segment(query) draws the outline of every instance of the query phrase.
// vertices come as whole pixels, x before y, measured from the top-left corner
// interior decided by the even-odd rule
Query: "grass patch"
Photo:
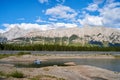
[[[28,52],[18,52],[17,54],[18,56],[27,55],[27,54],[30,55],[32,53]]]
[[[0,54],[0,59],[5,58],[11,56],[17,56],[28,55],[26,54],[30,55],[32,53],[28,52],[19,52],[15,54]]]
[[[109,80],[101,77],[90,77],[94,80]]]
[[[120,58],[120,55],[114,55],[115,58]]]
[[[57,80],[66,80],[63,78],[58,78],[54,76],[48,75],[40,75],[36,76],[30,79],[31,80],[54,80],[52,79]]]
[[[5,58],[11,56],[13,56],[13,54],[0,54],[0,59]]]
[[[20,78],[24,78],[24,74],[21,72],[15,71],[7,75],[9,77]]]
[[[4,74],[1,70],[0,73],[0,78],[2,76],[6,76],[5,73]]]
[[[0,77],[9,77],[20,78],[24,78],[24,74],[22,72],[16,71],[12,72],[8,74],[4,73],[5,72],[0,71]]]

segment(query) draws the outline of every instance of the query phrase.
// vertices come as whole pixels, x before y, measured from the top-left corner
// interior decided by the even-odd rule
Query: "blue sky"
[[[82,27],[87,25],[92,26],[99,26],[116,28],[120,28],[120,0],[0,0],[0,32],[3,32],[8,30],[12,28],[17,26],[24,29],[28,29],[35,28],[43,30],[53,29],[60,28],[67,28],[78,27]]]

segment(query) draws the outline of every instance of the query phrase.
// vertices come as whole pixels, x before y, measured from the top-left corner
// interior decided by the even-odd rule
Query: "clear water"
[[[48,61],[43,63],[43,65],[49,66],[56,65],[62,65],[66,62],[74,62],[78,65],[87,65],[94,66],[106,69],[113,71],[120,72],[120,59],[52,59],[48,60]],[[119,54],[120,56],[120,52],[103,52],[89,51],[27,51],[30,52],[33,54],[110,54],[114,55]],[[0,51],[0,54],[14,54],[19,52],[21,51]],[[11,62],[2,62],[0,60],[0,64],[5,64],[6,63],[6,64],[10,63],[11,64],[15,64]]]
[[[54,63],[58,62],[57,63],[61,62],[65,63],[66,62],[74,62],[78,65],[87,65],[94,66],[106,69],[117,72],[120,72],[120,59],[52,59],[47,61],[52,62],[56,62]]]
[[[79,59],[73,58],[75,59],[48,59],[47,61],[43,61],[40,65],[34,65],[33,62],[2,62],[0,60],[0,64],[13,64],[17,67],[29,67],[27,68],[32,67],[39,67],[37,68],[42,67],[51,66],[56,65],[61,66],[65,66],[64,63],[69,62],[73,62],[77,64],[78,65],[86,65],[95,66],[101,68],[106,69],[117,72],[120,72],[120,59]],[[26,65],[23,64],[25,63]],[[15,65],[18,64],[17,66]]]

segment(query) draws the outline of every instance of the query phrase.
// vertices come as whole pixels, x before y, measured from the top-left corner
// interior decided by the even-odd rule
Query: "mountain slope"
[[[21,37],[34,37],[38,36],[49,37],[55,38],[53,37],[65,37],[63,36],[69,37],[73,35],[76,35],[86,41],[91,41],[91,40],[95,41],[99,41],[103,42],[104,41],[114,43],[120,43],[120,30],[112,28],[100,27],[92,27],[86,26],[88,27],[77,28],[79,27],[74,28],[60,29],[51,30],[43,31],[35,29],[28,30],[24,30],[18,27],[15,27],[4,33],[3,35],[9,39],[7,40],[10,40]]]

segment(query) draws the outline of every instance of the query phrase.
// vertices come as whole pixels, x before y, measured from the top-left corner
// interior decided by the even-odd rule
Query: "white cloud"
[[[78,19],[78,21],[82,26],[86,25],[99,26],[111,27],[116,28],[120,28],[120,2],[114,2],[114,0],[110,0],[108,4],[107,2],[102,8],[94,7],[95,8],[90,7],[93,5],[89,5],[86,9],[90,11],[95,11],[96,10],[100,13],[97,15],[91,15],[83,11],[84,13],[82,15],[82,19]]]
[[[39,2],[43,4],[44,3],[48,3],[49,0],[38,0]],[[56,1],[61,3],[62,4],[66,1],[64,0],[56,0]]]
[[[30,29],[41,29],[42,28],[43,30],[43,26],[38,24],[26,23],[21,23],[23,24],[19,24],[19,27],[27,30]]]
[[[0,33],[4,33],[5,31],[1,29],[0,28]]]
[[[48,0],[37,0],[41,3],[48,3]]]
[[[81,20],[82,19],[78,19],[78,20],[80,23],[80,24],[84,26],[85,25],[98,26],[102,26],[103,25],[102,21],[102,17],[97,16],[93,16],[86,14],[85,18]]]
[[[35,24],[29,23],[23,23],[19,24],[3,24],[2,26],[6,27],[4,30],[0,29],[1,34],[2,33],[7,31],[13,28],[18,27],[25,30],[37,29],[38,30],[48,30],[53,29],[64,28],[68,28],[77,27],[77,25],[76,24],[68,23],[52,23],[48,24],[40,25],[36,23]]]
[[[94,11],[98,10],[98,5],[96,4],[89,4],[87,8],[85,9],[89,11]]]
[[[55,26],[53,27],[62,28],[68,28],[79,27],[75,24],[69,23],[55,23],[51,24]]]
[[[10,29],[15,27],[16,26],[18,25],[14,25],[10,24],[12,25],[8,24],[2,24],[4,25],[1,25],[5,27],[4,32],[10,30]]]
[[[106,0],[94,0],[92,1],[96,4],[99,4],[105,1]]]
[[[34,23],[36,24],[28,23],[23,23],[19,24],[3,24],[4,27],[6,27],[5,31],[7,31],[11,29],[11,28],[18,27],[25,30],[36,29],[42,30],[46,30],[47,28],[46,27],[48,26],[41,25]]]
[[[120,2],[115,2],[117,3],[112,3],[108,4],[98,11],[100,11],[100,16],[104,17],[103,18],[103,23],[105,26],[112,27],[117,27],[118,28],[119,27],[120,29]],[[119,6],[119,7],[118,8],[118,6]]]
[[[106,3],[112,3],[116,0],[106,0]]]
[[[35,22],[39,22],[37,23],[42,22],[47,22],[43,20],[39,17],[38,18]]]
[[[77,16],[77,12],[74,11],[76,10],[69,8],[71,7],[60,5],[58,5],[49,9],[47,9],[45,14],[48,15],[49,15],[53,18],[66,19],[73,19]]]
[[[57,21],[57,19],[53,18],[49,18],[50,21]]]

